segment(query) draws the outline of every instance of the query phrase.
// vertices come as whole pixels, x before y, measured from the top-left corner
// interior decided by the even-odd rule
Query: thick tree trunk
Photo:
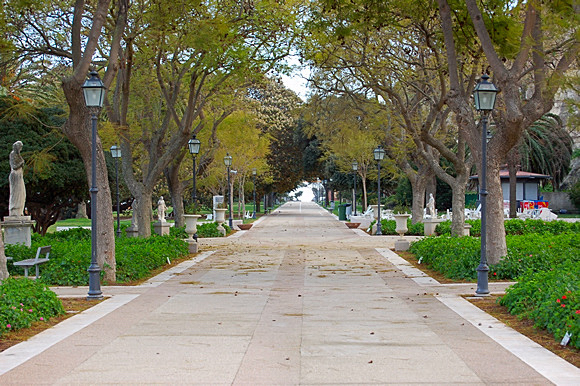
[[[137,202],[133,210],[137,212],[136,213],[138,224],[138,233],[139,237],[146,238],[151,237],[151,224],[153,220],[152,215],[152,191],[142,191],[135,195]]]
[[[509,181],[510,203],[510,218],[517,218],[517,171],[518,155],[517,146],[513,147],[508,154],[507,159],[509,174]]]
[[[98,239],[97,246],[97,264],[105,271],[104,280],[110,282],[116,282],[116,271],[114,225],[112,218],[112,202],[107,170],[102,144],[97,136],[96,153],[97,162],[96,169],[97,180],[95,185],[98,189],[97,196],[98,203],[97,220]],[[80,85],[72,78],[63,79],[62,87],[70,109],[69,117],[61,129],[67,137],[78,149],[82,157],[87,175],[89,189],[92,184],[91,178],[92,162],[92,125],[90,112],[84,104],[84,99]]]
[[[487,221],[487,256],[489,264],[498,264],[502,258],[507,255],[507,248],[505,234],[505,230],[503,210],[503,196],[499,174],[500,168],[499,163],[492,163],[488,163],[487,180],[487,188],[488,192],[487,205],[487,210],[488,214]]]
[[[0,226],[0,285],[2,281],[3,280],[9,277],[9,273],[7,267],[7,261],[5,253],[4,244],[2,234],[1,224]]]
[[[452,220],[451,231],[453,236],[462,236],[463,234],[465,222],[465,194],[467,183],[468,176],[464,176],[464,178],[456,178],[456,182],[451,185],[452,191],[452,206],[453,210],[452,215]]]
[[[424,200],[426,188],[426,180],[417,175],[410,179],[412,187],[412,223],[414,224],[422,221],[423,218]]]
[[[173,212],[175,224],[176,227],[183,227],[185,224],[184,218],[183,216],[185,213],[183,202],[183,186],[179,179],[178,171],[178,167],[167,167],[164,172],[168,186],[169,191],[173,207]]]

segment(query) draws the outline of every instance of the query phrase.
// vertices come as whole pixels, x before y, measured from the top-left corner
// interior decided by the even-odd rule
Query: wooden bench
[[[36,257],[33,259],[28,259],[17,261],[12,264],[15,266],[20,266],[24,268],[25,272],[25,277],[28,277],[28,269],[35,266],[36,272],[36,278],[39,279],[39,265],[43,264],[49,261],[49,255],[51,250],[51,246],[38,247]],[[45,257],[41,258],[40,255],[45,255]]]

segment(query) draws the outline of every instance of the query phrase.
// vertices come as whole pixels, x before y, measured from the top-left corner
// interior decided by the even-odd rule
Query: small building
[[[540,182],[551,179],[552,177],[548,175],[521,171],[518,171],[516,175],[516,199],[518,202],[525,201],[535,201],[542,200],[540,193]],[[509,170],[500,170],[500,176],[504,202],[510,200]],[[470,176],[470,180],[475,180],[478,184],[478,175]]]

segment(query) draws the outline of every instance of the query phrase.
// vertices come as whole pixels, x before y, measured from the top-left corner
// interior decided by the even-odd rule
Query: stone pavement
[[[475,293],[475,284],[442,285],[413,268],[391,251],[395,237],[372,237],[356,230],[350,230],[314,203],[287,203],[272,214],[259,220],[250,231],[240,232],[226,239],[200,239],[200,254],[138,287],[104,287],[103,292],[111,298],[41,334],[0,354],[0,384],[213,384],[224,385],[455,384],[466,385],[507,384],[511,385],[580,384],[580,370],[493,319],[457,295]],[[61,296],[86,295],[86,288],[56,288]],[[492,291],[503,291],[505,284],[491,284]]]

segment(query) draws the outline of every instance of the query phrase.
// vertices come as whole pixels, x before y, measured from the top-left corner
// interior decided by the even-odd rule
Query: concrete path
[[[442,285],[411,267],[391,251],[395,237],[370,237],[359,231],[349,229],[313,203],[289,203],[260,221],[250,230],[225,239],[201,239],[199,256],[137,287],[105,287],[104,292],[110,299],[13,348],[0,353],[0,384],[214,384],[225,385],[452,384],[465,385],[508,384],[535,385],[580,383],[580,370],[506,327],[457,295],[474,293],[475,285]],[[86,288],[58,288],[62,296],[86,295]],[[503,291],[505,284],[491,286],[493,291]]]

